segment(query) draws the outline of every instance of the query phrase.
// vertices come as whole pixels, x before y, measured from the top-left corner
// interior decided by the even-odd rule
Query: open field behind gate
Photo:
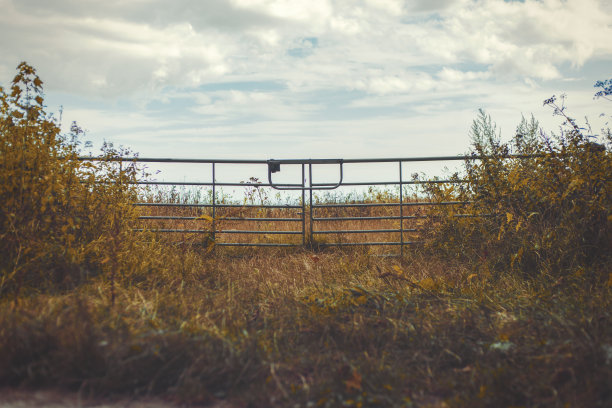
[[[139,230],[145,229],[162,234],[170,241],[220,247],[324,247],[369,246],[372,251],[389,253],[391,249],[402,255],[404,248],[422,243],[422,233],[426,228],[429,210],[433,206],[456,206],[459,212],[464,202],[450,201],[432,202],[420,190],[421,185],[431,183],[459,183],[460,179],[419,179],[406,174],[405,165],[409,163],[429,163],[454,162],[467,159],[460,156],[381,159],[238,160],[176,159],[146,158],[137,159],[138,163],[185,165],[209,165],[209,181],[139,181],[145,190],[142,201],[135,203],[141,210]],[[240,172],[241,167],[248,169],[255,165],[267,172],[267,180],[263,181],[242,172],[242,182],[229,181],[219,169],[220,165],[233,167],[234,172]],[[361,179],[351,172],[366,164],[376,174],[375,166],[395,166],[395,177],[372,179],[372,175]],[[224,195],[223,188],[238,189],[238,197]],[[278,172],[287,171],[294,179],[280,181]],[[361,189],[361,193],[336,193],[345,188]],[[326,166],[328,175],[317,177],[317,171]],[[177,189],[183,189],[183,194],[177,193]],[[457,214],[465,217],[471,214]]]

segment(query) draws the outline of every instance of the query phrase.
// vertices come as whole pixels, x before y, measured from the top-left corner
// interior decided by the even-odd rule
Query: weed
[[[612,140],[608,134],[608,147],[596,145],[568,117],[567,126],[559,135],[549,136],[540,130],[537,122],[523,120],[517,129],[516,135],[509,143],[502,143],[490,118],[482,111],[472,127],[473,149],[472,158],[465,162],[467,184],[446,185],[432,184],[427,188],[433,200],[470,202],[462,211],[477,218],[456,217],[456,209],[450,207],[443,209],[445,217],[441,223],[433,229],[431,248],[438,253],[474,260],[493,270],[505,271],[511,269],[533,274],[542,271],[558,274],[607,262],[612,244],[612,178],[612,155],[609,149]],[[547,102],[558,112],[562,111],[552,99]],[[508,157],[512,153],[520,157]]]

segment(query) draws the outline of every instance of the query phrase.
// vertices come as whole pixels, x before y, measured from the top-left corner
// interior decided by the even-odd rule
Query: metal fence
[[[180,159],[164,158],[118,158],[112,160],[118,161],[168,165],[203,164],[210,166],[210,181],[137,181],[144,188],[167,186],[206,190],[205,202],[179,202],[182,200],[164,200],[163,195],[156,199],[146,198],[133,204],[143,208],[144,215],[139,217],[143,224],[138,230],[147,230],[159,233],[198,236],[195,240],[207,246],[214,243],[214,247],[280,247],[321,246],[328,247],[365,246],[398,247],[402,255],[406,247],[421,243],[419,235],[425,215],[424,206],[460,206],[468,203],[455,201],[443,202],[429,202],[422,198],[407,197],[405,187],[428,183],[456,183],[462,180],[437,179],[419,180],[406,177],[403,166],[408,162],[449,162],[480,158],[475,156],[439,156],[435,157],[361,159],[249,160]],[[298,195],[293,202],[285,204],[265,202],[259,203],[239,203],[218,196],[222,187],[247,188],[253,192],[266,187],[282,193],[291,192]],[[390,185],[398,194],[386,196],[386,200],[373,200],[346,202],[333,202],[317,199],[316,192],[327,192],[344,187],[361,188]],[[396,166],[395,176],[387,180],[373,181],[347,180],[348,168],[363,164],[383,164]],[[267,182],[252,181],[248,182],[223,181],[223,174],[219,174],[220,165],[236,168],[245,165],[261,167],[267,176]],[[321,166],[334,166],[337,176],[335,180],[317,181],[313,170]],[[301,177],[295,182],[278,182],[278,173],[286,168],[294,168]],[[102,160],[94,157],[81,157],[80,160]]]

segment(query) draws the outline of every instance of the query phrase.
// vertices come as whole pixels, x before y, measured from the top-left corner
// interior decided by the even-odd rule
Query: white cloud
[[[442,80],[451,83],[467,81],[487,79],[491,76],[491,72],[487,71],[482,71],[478,72],[472,71],[463,71],[445,67],[438,73],[438,77]]]
[[[365,3],[369,6],[378,9],[382,10],[392,15],[397,16],[401,15],[404,10],[404,0],[366,0]]]
[[[542,1],[528,0],[524,2],[506,2],[501,0],[489,1],[464,1],[449,9],[439,23],[427,30],[428,35],[426,40],[422,40],[423,48],[430,47],[444,59],[458,62],[471,61],[492,66],[496,74],[507,75],[530,76],[534,78],[551,79],[559,77],[558,66],[564,63],[570,63],[578,67],[592,57],[612,54],[612,43],[606,39],[612,37],[611,15],[600,6],[606,2],[594,0],[550,0]]]
[[[250,92],[233,90],[202,93],[200,92],[189,95],[197,104],[190,110],[199,115],[205,115],[215,121],[223,120],[236,122],[245,122],[275,120],[285,121],[292,120],[306,120],[310,113],[317,110],[317,106],[297,101],[293,98],[271,92],[254,91]]]
[[[402,94],[415,91],[421,93],[433,90],[436,86],[436,81],[430,75],[422,73],[407,73],[399,75],[388,75],[383,72],[379,74],[373,73],[362,80],[358,80],[355,84],[355,89],[363,90],[369,93],[379,95],[398,94]]]
[[[186,0],[169,3],[159,0],[112,2],[65,0],[51,3],[38,0],[0,0],[4,12],[0,19],[0,48],[4,57],[3,70],[25,58],[44,71],[53,86],[110,97],[140,93],[165,86],[191,86],[214,81],[221,77],[242,77],[273,78],[303,87],[353,89],[356,83],[374,92],[410,91],[414,88],[397,74],[434,63],[458,70],[453,64],[476,63],[488,66],[492,77],[529,77],[546,80],[562,77],[558,67],[569,63],[578,68],[591,58],[608,58],[612,53],[611,12],[603,0],[557,0],[514,2],[499,0],[460,0],[411,2],[409,8],[400,0],[314,0],[306,2],[283,0],[214,0],[207,2]],[[302,56],[309,56],[308,65],[295,61],[288,51],[304,37],[318,38],[318,48]],[[369,77],[372,67],[391,71],[391,75]]]
[[[310,0],[306,2],[299,2],[288,0],[231,0],[230,2],[239,8],[252,10],[273,16],[280,19],[286,19],[294,21],[308,22],[323,21],[328,20],[332,14],[332,7],[329,0]]]
[[[201,132],[229,141],[228,135],[235,131],[240,137],[287,134],[292,143],[341,146],[348,143],[352,149],[370,145],[366,134],[384,128],[400,148],[402,130],[412,128],[417,118],[431,118],[440,131],[457,129],[444,121],[467,120],[479,106],[517,116],[508,121],[515,122],[523,109],[529,113],[527,101],[535,101],[536,107],[562,83],[577,87],[586,75],[582,67],[612,60],[612,8],[608,0],[532,0],[508,2],[501,0],[292,0],[135,0],[129,1],[59,0],[0,0],[0,76],[8,82],[18,62],[26,60],[38,69],[49,92],[77,95],[83,100],[92,100],[104,107],[99,116],[88,110],[73,110],[84,115],[87,128],[126,138],[122,128],[152,132],[167,136],[178,127],[196,141]],[[250,89],[246,83],[278,84],[274,89]],[[348,132],[356,139],[352,144],[338,134]],[[175,116],[168,120],[157,116],[164,113]],[[121,113],[127,106],[136,113]],[[567,82],[569,75],[579,79]]]
[[[51,16],[44,18],[19,13],[16,9],[9,7],[5,16],[2,49],[6,61],[26,59],[40,69],[51,88],[74,92],[85,92],[105,96],[128,95],[164,85],[185,86],[202,83],[203,78],[216,78],[227,72],[226,53],[233,51],[231,46],[221,47],[225,41],[222,35],[213,32],[199,33],[187,22],[156,29],[146,24],[109,19],[102,17],[68,17]],[[8,39],[9,33],[20,33],[19,37],[12,36]]]

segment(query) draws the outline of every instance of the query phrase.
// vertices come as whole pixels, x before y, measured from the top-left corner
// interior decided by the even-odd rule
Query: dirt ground
[[[73,393],[53,390],[38,390],[34,391],[28,390],[0,389],[0,408],[108,408],[164,408],[181,407],[186,405],[175,402],[158,398],[140,398],[136,399],[124,398],[92,399],[81,396],[77,393]],[[233,408],[233,406],[223,401],[205,406],[209,408]]]

